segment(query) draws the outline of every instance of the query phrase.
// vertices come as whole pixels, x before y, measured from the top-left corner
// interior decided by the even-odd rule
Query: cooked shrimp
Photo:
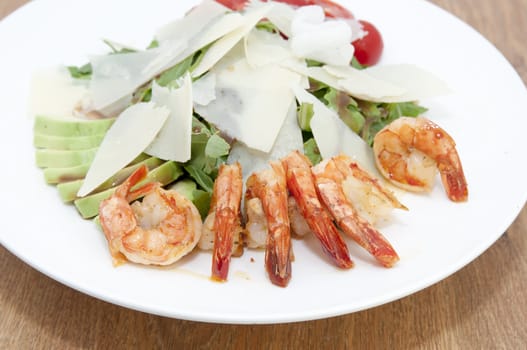
[[[327,161],[320,163],[312,168],[319,194],[322,201],[326,206],[340,228],[349,236],[376,258],[384,267],[392,267],[399,259],[397,254],[389,242],[385,239],[383,235],[372,226],[370,222],[363,218],[360,214],[344,191],[343,185],[347,178],[352,177],[359,181],[364,182],[367,189],[372,186],[384,196],[385,195],[392,201],[396,203],[397,207],[404,208],[397,200],[394,196],[380,186],[374,178],[370,176],[355,163],[345,156],[337,156]],[[360,195],[366,198],[371,196],[374,202],[378,202],[378,193],[369,190]],[[359,192],[364,189],[358,188]],[[357,191],[356,187],[353,191]]]
[[[150,183],[132,191],[133,187],[147,176],[147,166],[139,167],[127,180],[119,186],[111,197],[101,202],[99,209],[99,215],[101,226],[109,244],[109,248],[115,264],[121,263],[127,260],[141,264],[168,265],[173,263],[192,251],[201,236],[202,223],[200,215],[193,203],[173,190],[167,191],[162,189],[159,183]],[[144,195],[143,202],[134,202],[131,206],[129,203]]]
[[[347,199],[353,206],[357,210],[358,214],[373,225],[382,220],[387,219],[392,212],[394,208],[408,210],[403,204],[402,205],[392,192],[383,186],[377,178],[362,168],[348,156],[342,154],[331,158],[332,165],[345,179],[339,184],[342,188]]]
[[[282,159],[287,176],[287,186],[291,194],[295,199],[302,215],[306,220],[309,227],[321,243],[323,250],[336,266],[345,269],[351,268],[353,264],[346,244],[340,235],[330,216],[318,199],[313,176],[311,172],[311,163],[308,158],[297,151],[294,151]]]
[[[279,162],[270,162],[271,168],[253,174],[247,179],[246,204],[253,198],[259,198],[266,220],[267,232],[266,241],[265,262],[266,270],[272,283],[279,286],[284,287],[289,283],[291,276],[291,259],[292,253],[290,231],[290,223],[288,215],[286,179],[284,170],[282,166]],[[250,226],[250,216],[248,224]]]
[[[431,121],[423,117],[414,118],[408,117],[401,117],[388,125],[375,135],[373,148],[377,166],[382,175],[399,187],[412,191],[429,191],[433,185],[436,171],[440,172],[443,185],[449,198],[456,202],[466,201],[468,197],[467,184],[459,156],[456,150],[454,141],[448,133]]]
[[[224,281],[227,279],[231,256],[234,251],[242,249],[240,234],[242,230],[240,222],[241,214],[240,209],[243,187],[241,166],[237,163],[230,165],[224,165],[220,166],[218,176],[215,180],[209,213],[205,221],[203,228],[203,232],[213,232],[213,246],[211,278],[218,281]],[[241,251],[238,251],[235,255],[240,255]],[[204,234],[200,241],[203,240]]]
[[[245,228],[244,243],[250,248],[265,248],[266,244],[266,239],[268,231],[267,224],[267,220],[261,202],[259,198],[252,198],[245,202],[245,211],[247,218]],[[301,213],[295,200],[292,196],[288,196],[288,212],[290,223],[290,229],[291,235],[295,235],[299,237],[302,237],[312,232]]]

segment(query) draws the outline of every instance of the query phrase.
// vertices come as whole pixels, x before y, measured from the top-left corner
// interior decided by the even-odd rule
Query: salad
[[[64,203],[73,203],[83,218],[96,220],[107,237],[114,263],[131,262],[160,265],[172,264],[196,247],[213,250],[212,278],[223,281],[227,279],[230,257],[242,254],[247,247],[266,250],[266,269],[273,284],[286,286],[291,276],[292,234],[299,236],[312,233],[320,240],[322,250],[340,269],[354,266],[340,230],[373,254],[382,266],[390,267],[398,261],[397,254],[375,226],[375,221],[384,219],[393,208],[406,209],[380,179],[384,177],[398,186],[411,191],[425,191],[431,188],[438,168],[448,195],[454,202],[467,200],[466,184],[454,142],[445,131],[421,115],[427,110],[415,101],[449,92],[444,82],[416,65],[378,65],[383,49],[382,36],[372,23],[355,19],[348,10],[330,1],[318,0],[247,1],[205,0],[179,19],[160,27],[148,48],[140,49],[106,40],[110,53],[91,57],[87,64],[38,74],[33,85],[34,140],[37,165],[42,168],[47,182],[56,186]],[[39,97],[43,89],[60,92],[61,102],[53,105]]]

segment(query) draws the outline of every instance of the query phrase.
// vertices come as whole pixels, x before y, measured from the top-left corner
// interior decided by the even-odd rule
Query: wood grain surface
[[[193,348],[244,349],[317,349],[322,348],[351,349],[527,349],[527,208],[524,207],[519,216],[499,240],[483,254],[470,264],[450,277],[424,290],[392,303],[349,315],[314,321],[275,325],[219,325],[171,319],[133,311],[98,300],[71,289],[47,277],[28,266],[1,246],[0,249],[0,349],[189,349]],[[461,18],[479,31],[501,51],[527,83],[527,0],[494,1],[490,0],[433,0],[432,2]],[[0,0],[0,19],[27,1],[21,0]]]

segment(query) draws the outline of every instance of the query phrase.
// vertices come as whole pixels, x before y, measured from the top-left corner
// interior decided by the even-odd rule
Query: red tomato
[[[329,0],[275,0],[275,1],[289,4],[295,6],[318,5],[324,8],[325,13],[327,17],[342,18],[354,18],[350,11],[343,7]],[[233,10],[241,10],[249,0],[216,0],[216,1],[229,8]]]
[[[352,43],[355,49],[355,56],[358,62],[363,65],[370,66],[375,65],[379,60],[382,54],[383,48],[384,46],[382,38],[377,28],[372,24],[368,22],[363,20],[359,20],[363,27],[363,29],[367,34],[362,38],[357,40]]]

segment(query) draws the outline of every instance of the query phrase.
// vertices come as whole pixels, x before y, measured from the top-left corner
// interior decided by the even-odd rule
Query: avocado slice
[[[197,189],[193,191],[192,196],[193,197],[192,201],[200,213],[201,216],[203,220],[206,218],[209,212],[210,208],[211,198],[211,194],[205,190]]]
[[[37,149],[35,153],[37,166],[43,168],[53,167],[58,168],[72,167],[91,163],[99,147],[97,147],[84,150],[63,150],[41,149]]]
[[[143,185],[149,182],[154,182],[156,181],[161,183],[161,185],[166,185],[174,181],[184,173],[183,168],[175,162],[171,161],[168,161],[149,172],[146,178],[137,184],[134,188],[138,188]],[[86,219],[94,217],[98,214],[99,206],[102,201],[110,197],[115,191],[115,187],[75,200],[74,203],[81,216]]]
[[[46,168],[43,170],[45,181],[49,184],[57,184],[66,182],[70,182],[74,180],[83,179],[85,176],[91,164],[87,163],[76,166],[61,168]]]
[[[37,133],[56,136],[65,136],[69,137],[84,136],[103,134],[109,129],[115,120],[115,118],[93,119],[67,118],[57,118],[39,115],[35,117],[34,128],[34,132]]]
[[[86,136],[79,136],[75,137],[67,136],[59,136],[49,135],[37,132],[35,132],[33,140],[35,148],[42,148],[60,150],[82,150],[91,148],[98,147],[104,138],[105,134],[98,134]]]
[[[197,188],[197,184],[193,180],[189,179],[185,179],[178,181],[168,188],[176,191],[188,199],[192,201],[199,211],[202,218],[205,219],[209,211],[211,198],[211,194],[206,191]]]
[[[99,186],[94,192],[100,192],[120,184],[127,178],[140,166],[144,164],[151,170],[163,164],[166,161],[153,157],[149,157],[145,154],[142,154],[134,160],[130,165],[122,169]],[[70,202],[78,198],[77,193],[82,185],[84,176],[82,179],[60,183],[57,186],[61,199],[65,202]]]
[[[197,186],[195,182],[190,179],[184,179],[178,181],[171,185],[168,189],[177,191],[180,194],[192,201],[193,199],[193,193],[197,188]]]
[[[82,186],[83,181],[84,180],[81,179],[72,181],[57,184],[57,189],[59,193],[59,195],[63,202],[71,202],[78,198],[77,193],[81,186]]]

